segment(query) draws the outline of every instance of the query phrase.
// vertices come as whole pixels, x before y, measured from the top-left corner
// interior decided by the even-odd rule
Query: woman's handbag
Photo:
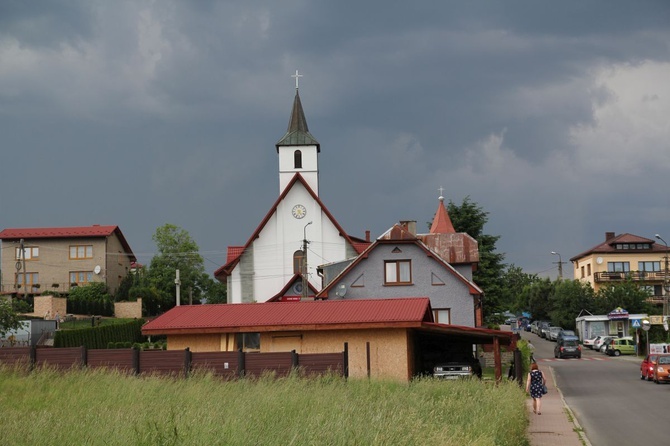
[[[547,394],[548,392],[547,386],[543,384],[542,389],[542,394]]]

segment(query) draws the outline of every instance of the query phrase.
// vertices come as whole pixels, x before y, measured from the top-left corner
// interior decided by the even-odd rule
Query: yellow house
[[[182,306],[176,307],[144,325],[142,331],[144,335],[167,335],[168,350],[182,350],[188,348],[193,352],[237,351],[266,353],[295,351],[299,354],[342,352],[346,343],[348,354],[348,376],[355,378],[367,377],[407,381],[414,376],[432,372],[435,363],[452,359],[473,359],[473,344],[493,344],[497,378],[501,372],[500,346],[513,344],[515,336],[510,332],[435,323],[428,297],[416,298],[287,302]]]
[[[118,226],[93,225],[82,227],[21,228],[0,230],[0,239],[2,243],[1,267],[3,272],[2,276],[1,291],[6,294],[41,293],[49,290],[67,294],[72,286],[81,286],[94,282],[104,282],[113,294],[136,260],[130,247]]]
[[[649,290],[653,301],[660,304],[668,293],[669,284],[668,263],[668,247],[665,243],[659,244],[654,240],[626,233],[617,235],[613,232],[607,232],[604,242],[570,259],[573,265],[574,278],[591,284],[594,290],[598,291],[602,286],[627,280],[633,280]]]

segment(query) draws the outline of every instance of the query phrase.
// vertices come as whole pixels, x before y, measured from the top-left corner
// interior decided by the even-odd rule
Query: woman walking
[[[526,385],[526,391],[533,399],[533,412],[541,416],[541,399],[544,393],[543,390],[546,384],[546,380],[543,372],[539,370],[537,363],[531,363],[531,370],[527,376]]]

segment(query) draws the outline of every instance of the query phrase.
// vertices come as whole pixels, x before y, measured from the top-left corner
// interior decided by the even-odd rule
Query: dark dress
[[[530,373],[530,377],[531,381],[530,386],[530,396],[533,398],[541,398],[543,395],[542,388],[543,390],[543,376],[541,370],[532,370]]]

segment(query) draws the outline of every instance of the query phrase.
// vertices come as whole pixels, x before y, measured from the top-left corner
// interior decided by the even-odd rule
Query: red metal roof
[[[68,227],[34,228],[8,228],[0,232],[0,240],[18,240],[23,239],[27,240],[34,239],[67,238],[108,237],[115,233],[127,253],[131,254],[130,258],[132,262],[136,260],[129,245],[118,226],[108,225],[106,226],[96,225],[90,226]]]
[[[444,205],[444,198],[440,197],[438,208],[431,227],[429,232],[432,234],[448,234],[456,232],[451,221],[447,211]]]
[[[229,304],[182,306],[175,307],[157,318],[144,325],[142,329],[144,334],[197,333],[216,332],[271,331],[297,329],[317,330],[343,328],[349,328],[353,325],[367,326],[393,324],[405,326],[420,326],[422,322],[433,322],[430,300],[426,297],[412,298],[294,302],[277,302],[242,304]]]
[[[106,226],[94,225],[83,227],[39,228],[15,228],[5,229],[0,232],[0,239],[5,239],[9,240],[18,239],[44,238],[97,237],[105,237],[111,235],[118,226]]]

